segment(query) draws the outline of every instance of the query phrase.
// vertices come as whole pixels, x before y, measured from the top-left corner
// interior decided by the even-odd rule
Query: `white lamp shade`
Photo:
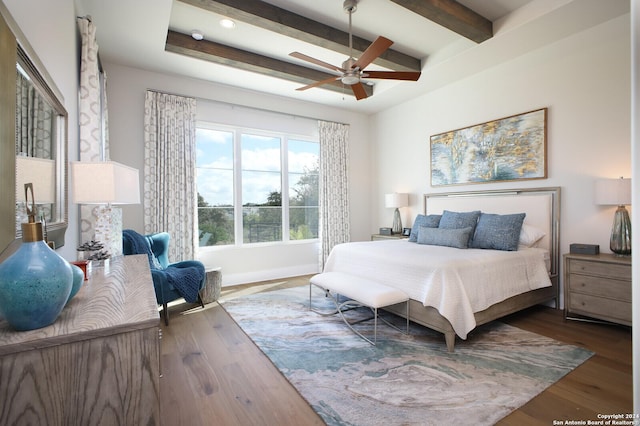
[[[600,179],[595,182],[595,200],[598,205],[631,205],[631,179],[618,178],[620,179]]]
[[[23,156],[16,156],[16,202],[26,201],[25,197],[24,186],[27,183],[33,183],[34,198],[35,204],[50,204],[55,202],[55,160]]]
[[[122,164],[110,161],[102,162],[71,162],[71,166],[73,197],[73,202],[77,204],[140,204],[139,175],[138,170]]]
[[[404,207],[408,205],[408,193],[395,193],[391,194],[385,194],[385,208],[395,208]]]

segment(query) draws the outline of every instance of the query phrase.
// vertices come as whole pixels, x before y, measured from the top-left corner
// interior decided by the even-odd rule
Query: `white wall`
[[[411,193],[410,208],[404,209],[403,224],[410,226],[415,216],[423,210],[422,194],[449,190],[494,189],[517,187],[561,186],[562,190],[560,243],[562,253],[568,252],[570,243],[598,243],[602,252],[609,252],[609,235],[615,207],[605,208],[593,204],[593,183],[598,178],[631,177],[630,140],[630,71],[629,14],[594,28],[539,49],[378,114],[372,120],[376,185],[372,186],[372,202],[378,212],[378,220],[372,222],[372,231],[391,222],[391,212],[383,208],[383,197],[386,192],[407,192]],[[429,136],[440,133],[536,109],[548,107],[548,179],[541,180],[432,188],[430,184]]]
[[[371,219],[370,196],[371,162],[368,127],[369,119],[364,115],[229,87],[193,79],[189,79],[132,68],[112,63],[104,63],[108,79],[107,88],[109,111],[110,153],[111,159],[142,170],[144,153],[143,136],[144,97],[147,89],[195,97],[200,100],[210,100],[305,117],[342,122],[350,125],[350,184],[352,225],[351,234],[353,240],[370,239]],[[223,268],[223,285],[227,285],[318,272],[318,243],[293,242],[289,244],[272,244],[256,245],[248,248],[224,247],[202,250],[198,257],[209,267],[219,266]],[[124,206],[124,227],[143,230],[142,206]],[[237,114],[253,115],[245,108],[237,108]]]
[[[17,24],[64,98],[63,104],[68,114],[68,136],[69,148],[68,155],[70,160],[77,160],[78,150],[78,71],[77,30],[75,8],[72,0],[50,2],[39,1],[36,7],[32,2],[18,0],[1,0]],[[69,260],[75,260],[78,243],[77,220],[77,207],[69,203],[68,207],[69,215],[69,226],[66,234],[65,245],[57,250],[58,254]]]

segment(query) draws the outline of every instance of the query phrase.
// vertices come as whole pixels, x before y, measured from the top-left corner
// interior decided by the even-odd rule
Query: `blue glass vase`
[[[42,236],[42,223],[22,223],[23,237],[23,242],[19,249],[3,262],[0,266],[0,313],[12,328],[21,331],[37,329],[52,324],[58,317],[69,298],[72,289],[73,275],[71,265],[46,244]]]

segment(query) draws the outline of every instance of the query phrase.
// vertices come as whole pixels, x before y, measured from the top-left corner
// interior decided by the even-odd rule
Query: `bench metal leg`
[[[338,294],[334,295],[327,289],[310,282],[309,287],[309,309],[321,315],[327,316],[339,314],[345,324],[357,335],[369,343],[375,346],[377,342],[377,332],[378,308],[374,308],[354,300],[349,299],[344,302],[340,303],[338,299]],[[328,311],[323,311],[317,310],[312,307],[312,285],[315,285],[325,293],[325,297],[330,297],[336,306],[336,309]],[[344,315],[344,311],[358,307],[366,307],[372,310],[373,317],[353,322],[349,322]],[[354,328],[353,325],[366,321],[372,320],[374,320],[374,340],[372,341]],[[409,334],[409,300],[406,301],[406,330],[405,334]],[[379,318],[389,326],[401,332],[403,332],[399,328],[382,317]]]

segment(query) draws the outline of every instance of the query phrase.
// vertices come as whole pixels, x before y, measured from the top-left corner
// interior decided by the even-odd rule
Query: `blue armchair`
[[[168,257],[168,250],[170,238],[169,233],[165,232],[148,235],[142,235],[132,230],[123,230],[123,255],[144,254],[148,256],[157,303],[163,307],[165,325],[169,325],[169,315],[167,307],[168,302],[182,298],[191,303],[199,302],[203,308],[204,304],[200,296],[200,291],[203,287],[206,279],[205,268],[200,261],[192,260],[170,263]]]

